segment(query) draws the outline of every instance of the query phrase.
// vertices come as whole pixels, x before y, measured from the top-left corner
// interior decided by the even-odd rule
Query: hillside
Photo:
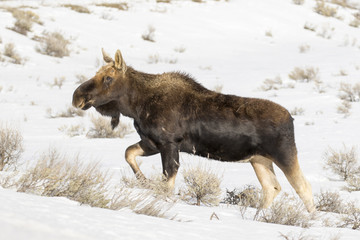
[[[313,0],[306,0],[300,6],[289,0],[240,0],[218,1],[206,0],[202,2],[173,0],[169,3],[150,0],[124,1],[115,7],[98,0],[47,0],[11,1],[1,0],[0,8],[0,126],[11,126],[19,130],[23,138],[24,151],[19,160],[21,172],[36,162],[40,155],[51,147],[71,157],[77,155],[84,162],[100,161],[101,169],[113,173],[113,182],[117,184],[123,173],[133,174],[124,158],[125,149],[140,140],[132,126],[132,120],[123,116],[119,119],[130,132],[121,138],[88,138],[93,119],[100,115],[93,109],[66,117],[60,115],[70,109],[73,92],[83,79],[90,79],[103,64],[101,47],[112,56],[119,48],[127,64],[140,71],[151,73],[174,71],[186,72],[207,88],[227,94],[268,99],[286,107],[294,117],[295,133],[300,165],[315,194],[325,191],[338,192],[344,201],[354,201],[359,204],[360,191],[349,192],[343,189],[347,183],[328,170],[324,170],[324,153],[330,149],[357,148],[360,152],[360,1],[332,1],[348,3],[344,6],[326,1],[326,6],[333,11],[332,16],[325,16],[313,10],[320,4]],[[135,213],[127,208],[116,211],[86,206],[62,197],[51,198],[16,192],[15,188],[0,188],[0,239],[185,239],[284,239],[280,234],[306,235],[310,239],[360,239],[359,229],[339,228],[324,221],[336,222],[337,214],[320,212],[310,228],[267,223],[252,220],[256,211],[251,207],[243,217],[238,207],[221,204],[217,206],[194,206],[174,195],[179,200],[166,214],[166,218],[158,218]],[[222,176],[222,199],[226,194],[226,189],[242,188],[247,185],[261,187],[250,164],[216,162],[181,153],[181,167],[175,185],[177,194],[184,185],[182,169],[199,163],[207,163]],[[160,155],[140,158],[142,172],[147,175],[162,173]],[[275,171],[284,193],[295,194],[282,172],[277,167]],[[48,48],[55,37],[59,38],[54,51]],[[20,14],[29,10],[32,14],[26,18]],[[1,180],[12,173],[0,172]],[[215,212],[219,219],[209,218]],[[175,220],[168,219],[176,215]]]

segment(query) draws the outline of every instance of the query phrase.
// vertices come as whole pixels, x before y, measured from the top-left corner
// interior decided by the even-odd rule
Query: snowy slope
[[[22,162],[33,162],[40,153],[53,146],[69,154],[80,153],[83,160],[101,160],[103,168],[116,172],[130,170],[123,157],[126,147],[138,141],[138,136],[135,132],[122,139],[90,139],[83,136],[69,137],[57,129],[61,126],[79,124],[89,128],[91,115],[97,115],[93,109],[83,117],[69,118],[49,118],[46,113],[49,107],[55,112],[64,110],[71,105],[72,93],[78,85],[76,75],[93,76],[102,63],[101,47],[112,55],[119,48],[127,64],[138,70],[151,73],[179,70],[189,73],[202,84],[212,90],[217,84],[223,86],[222,92],[241,96],[265,98],[276,102],[291,110],[296,107],[304,109],[304,114],[295,116],[296,139],[301,166],[315,193],[323,189],[339,191],[347,198],[360,200],[360,194],[340,191],[344,182],[329,180],[330,173],[323,170],[323,154],[327,147],[359,146],[360,102],[352,103],[351,114],[346,118],[336,110],[342,101],[338,98],[340,82],[358,83],[360,78],[360,29],[348,26],[356,10],[338,7],[340,19],[324,17],[314,12],[315,1],[307,0],[304,5],[295,5],[289,0],[251,0],[209,1],[200,4],[190,1],[174,1],[170,5],[153,1],[128,1],[129,9],[125,11],[97,6],[101,1],[90,0],[60,1],[42,0],[16,1],[0,1],[0,53],[7,43],[14,43],[17,53],[27,61],[22,65],[11,64],[7,58],[0,65],[0,121],[18,127],[23,134],[25,150],[21,158]],[[112,211],[81,206],[66,199],[46,198],[17,193],[12,190],[0,189],[0,239],[101,239],[171,238],[208,239],[264,239],[279,239],[279,232],[303,232],[301,228],[268,224],[242,219],[237,209],[224,206],[211,208],[190,206],[180,202],[172,209],[170,214],[178,214],[181,221],[174,221],[133,214],[129,211]],[[44,31],[58,31],[71,41],[70,57],[56,58],[40,54],[35,49],[39,43],[31,39],[35,36],[41,36]],[[210,163],[224,172],[222,187],[230,189],[248,184],[260,186],[250,164],[220,163]],[[10,30],[15,21],[12,14],[2,8],[23,6],[39,15],[42,25],[35,24],[27,37]],[[318,93],[314,83],[300,83],[289,79],[288,74],[296,67],[313,67],[318,69],[325,93]],[[304,231],[323,240],[339,232],[342,239],[359,239],[359,231],[321,227],[317,226]],[[160,155],[143,158],[141,168],[145,175],[156,170],[161,173]],[[280,76],[284,85],[293,84],[293,88],[266,91],[260,90],[264,80]],[[79,13],[61,6],[66,3],[79,4],[87,7],[92,14]],[[282,172],[276,169],[279,181],[284,191],[294,193]],[[155,27],[155,42],[144,41],[141,36],[147,31],[149,26]],[[198,161],[207,161],[187,154],[181,154],[181,164],[191,164]],[[62,88],[50,87],[56,77],[65,79]],[[309,50],[303,54],[299,50],[300,45],[309,45]],[[220,221],[208,219],[214,211],[219,215]],[[182,185],[181,172],[176,179],[176,188]],[[316,30],[310,31],[303,28],[305,24],[314,26]],[[159,63],[149,63],[151,55],[159,59]],[[131,119],[122,117],[121,121],[131,123]],[[318,36],[325,32],[330,38]],[[174,51],[178,48],[183,48],[185,52]],[[340,71],[347,72],[344,77]]]

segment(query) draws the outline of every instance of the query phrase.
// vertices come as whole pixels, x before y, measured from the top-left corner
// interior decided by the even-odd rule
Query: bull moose
[[[293,118],[285,108],[273,102],[264,99],[248,98],[222,94],[207,89],[186,74],[178,72],[172,72],[160,74],[149,74],[138,71],[125,64],[121,52],[117,49],[114,60],[102,50],[103,58],[106,64],[100,68],[94,77],[83,83],[74,91],[72,103],[74,107],[86,110],[93,106],[102,115],[110,116],[113,129],[119,124],[120,113],[133,119],[135,128],[141,139],[138,143],[133,144],[126,149],[125,158],[128,163],[138,178],[145,178],[135,160],[137,156],[148,156],[160,153],[162,162],[163,172],[170,188],[173,188],[179,165],[179,152],[194,154],[220,161],[241,162],[250,162],[262,187],[263,195],[262,207],[268,207],[281,189],[274,172],[273,163],[277,165],[284,173],[290,183],[300,197],[309,212],[315,211],[311,187],[303,175],[298,162],[294,134]]]

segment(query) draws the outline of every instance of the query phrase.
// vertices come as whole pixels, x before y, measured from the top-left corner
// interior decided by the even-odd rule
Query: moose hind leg
[[[273,169],[273,165],[271,160],[262,156],[257,155],[257,156],[252,157],[250,161],[255,171],[257,177],[262,187],[263,197],[262,201],[261,208],[268,208],[281,190],[281,187],[277,179]]]
[[[310,212],[311,213],[315,211],[315,207],[313,199],[312,190],[311,186],[307,180],[305,178],[300,168],[296,155],[293,159],[293,160],[292,164],[289,164],[285,167],[280,165],[279,167],[281,168],[290,183],[303,202],[309,213]]]

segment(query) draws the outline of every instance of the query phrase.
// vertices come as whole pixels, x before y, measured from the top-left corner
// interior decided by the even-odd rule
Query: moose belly
[[[255,126],[249,123],[245,123],[243,124],[229,124],[225,125],[213,124],[203,125],[194,133],[189,135],[190,137],[185,141],[181,150],[185,152],[191,153],[216,160],[225,161],[240,161],[248,158],[260,152],[259,146],[260,144],[260,139],[257,133]]]

